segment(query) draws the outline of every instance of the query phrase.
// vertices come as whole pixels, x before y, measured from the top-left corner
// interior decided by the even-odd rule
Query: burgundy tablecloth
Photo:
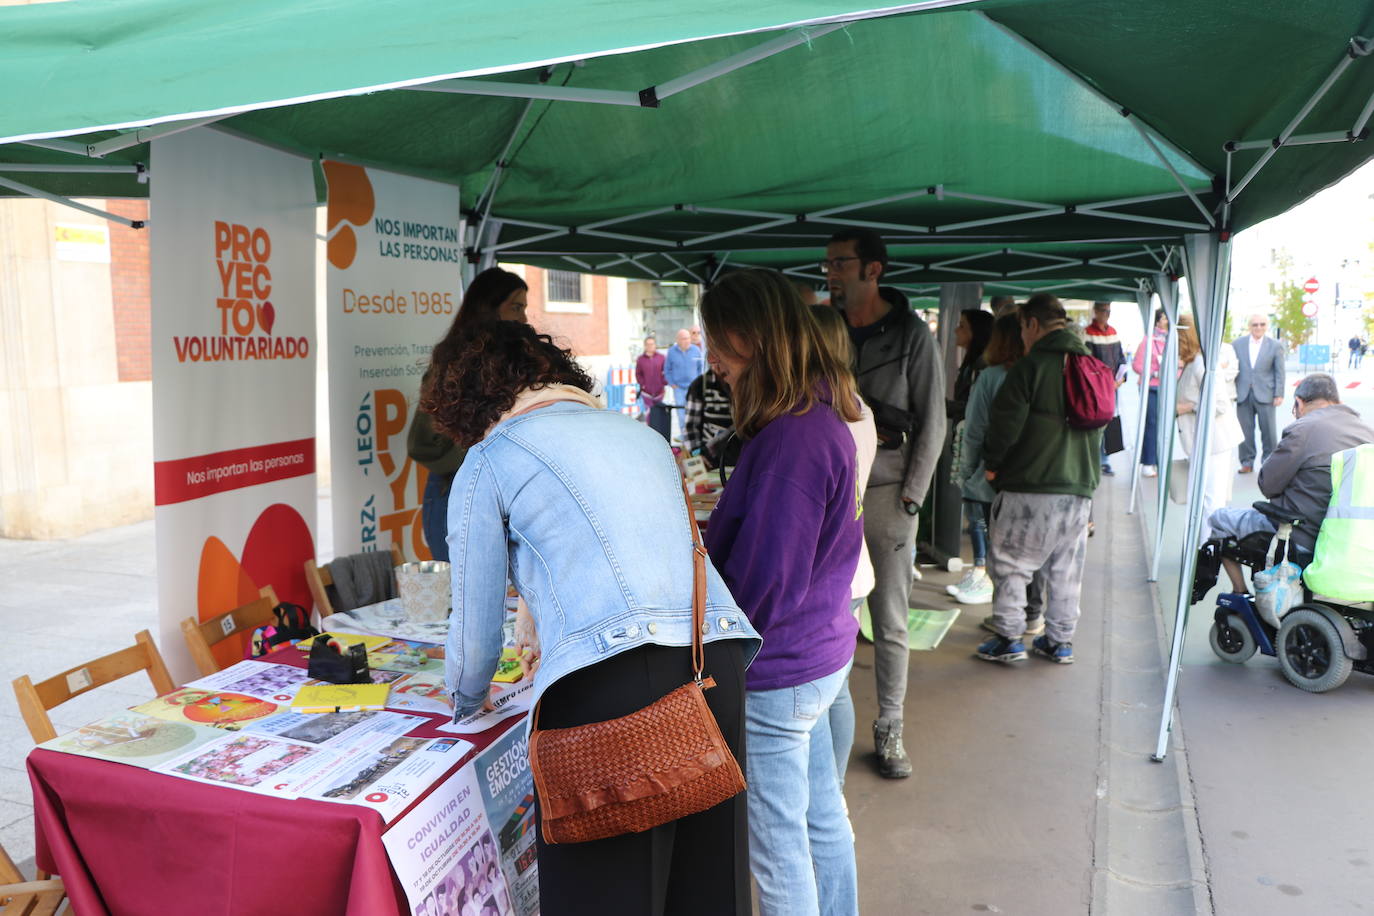
[[[110,761],[37,749],[26,760],[33,789],[38,866],[63,877],[73,907],[80,916],[177,916],[257,916],[400,916],[409,912],[404,894],[395,880],[381,838],[385,825],[379,813],[366,807],[304,799],[284,799],[182,779]],[[469,739],[478,751],[524,718],[517,717]],[[474,750],[457,763],[431,791],[443,791],[444,782],[473,757]],[[421,726],[410,734],[437,736],[431,727]]]

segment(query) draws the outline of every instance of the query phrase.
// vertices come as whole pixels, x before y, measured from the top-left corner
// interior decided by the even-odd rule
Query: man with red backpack
[[[995,584],[993,612],[996,634],[977,648],[977,658],[1008,663],[1027,657],[1024,642],[1026,588],[1037,570],[1043,570],[1047,593],[1044,634],[1035,638],[1031,650],[1059,664],[1072,663],[1092,492],[1100,481],[1101,428],[1111,417],[1115,387],[1109,370],[1091,357],[1087,344],[1067,326],[1067,314],[1056,296],[1036,293],[1019,308],[1025,355],[1013,366],[991,406],[984,453],[987,475],[998,495],[991,510],[989,572]]]

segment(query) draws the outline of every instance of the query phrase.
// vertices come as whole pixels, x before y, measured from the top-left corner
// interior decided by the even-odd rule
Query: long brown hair
[[[1180,368],[1188,364],[1200,353],[1200,342],[1192,323],[1191,315],[1180,315],[1176,329],[1178,344],[1178,356]]]
[[[983,354],[984,362],[988,367],[997,366],[1011,367],[1024,353],[1024,343],[1021,334],[1020,318],[1013,312],[997,318],[994,323],[991,336]]]
[[[747,269],[729,273],[704,294],[699,307],[711,349],[748,362],[738,377],[730,379],[736,432],[744,439],[751,438],[770,422],[787,413],[805,413],[821,399],[823,386],[829,389],[832,410],[845,422],[856,422],[860,416],[856,383],[846,360],[823,342],[817,321],[786,278],[773,270]]]

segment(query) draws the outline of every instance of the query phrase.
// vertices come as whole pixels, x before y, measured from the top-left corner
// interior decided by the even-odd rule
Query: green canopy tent
[[[188,5],[174,0],[127,0],[116,5],[74,2],[0,9],[0,82],[8,91],[0,119],[0,193],[66,198],[145,196],[157,181],[149,143],[172,132],[206,125],[313,158],[329,157],[460,184],[470,233],[466,246],[474,266],[500,259],[636,277],[706,281],[730,266],[760,264],[816,280],[815,260],[832,231],[853,224],[877,228],[892,245],[891,282],[924,295],[947,283],[980,282],[988,292],[1056,291],[1062,295],[1136,300],[1147,311],[1146,291],[1168,292],[1178,273],[1188,273],[1207,359],[1220,347],[1231,234],[1288,208],[1362,164],[1374,100],[1374,67],[1367,59],[1374,7],[1368,0],[1269,0],[1201,4],[1179,0],[935,0],[874,9],[825,0],[679,3],[515,1],[483,11],[404,0],[256,0]],[[1204,459],[1191,472],[1190,532],[1196,541]],[[1174,647],[1177,661],[1189,591],[1181,584]],[[1163,755],[1177,667],[1173,665],[1158,752]],[[1208,423],[1203,420],[1196,453],[1207,455]],[[1193,549],[1186,545],[1183,579],[1191,580]]]

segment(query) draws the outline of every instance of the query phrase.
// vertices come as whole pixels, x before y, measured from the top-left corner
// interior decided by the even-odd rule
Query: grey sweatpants
[[[1054,643],[1072,642],[1080,610],[1079,602],[1086,549],[1087,525],[1091,504],[1090,498],[1064,494],[1002,492],[993,504],[990,531],[989,571],[995,585],[993,610],[999,634],[1019,638],[1025,631],[1027,588],[1037,571],[1041,571],[1048,595],[1044,611],[1047,638]]]
[[[868,486],[864,498],[864,536],[874,569],[875,587],[867,598],[873,630],[879,718],[902,719],[909,660],[909,598],[913,580],[913,550],[918,518],[906,513],[901,504],[899,484]]]

